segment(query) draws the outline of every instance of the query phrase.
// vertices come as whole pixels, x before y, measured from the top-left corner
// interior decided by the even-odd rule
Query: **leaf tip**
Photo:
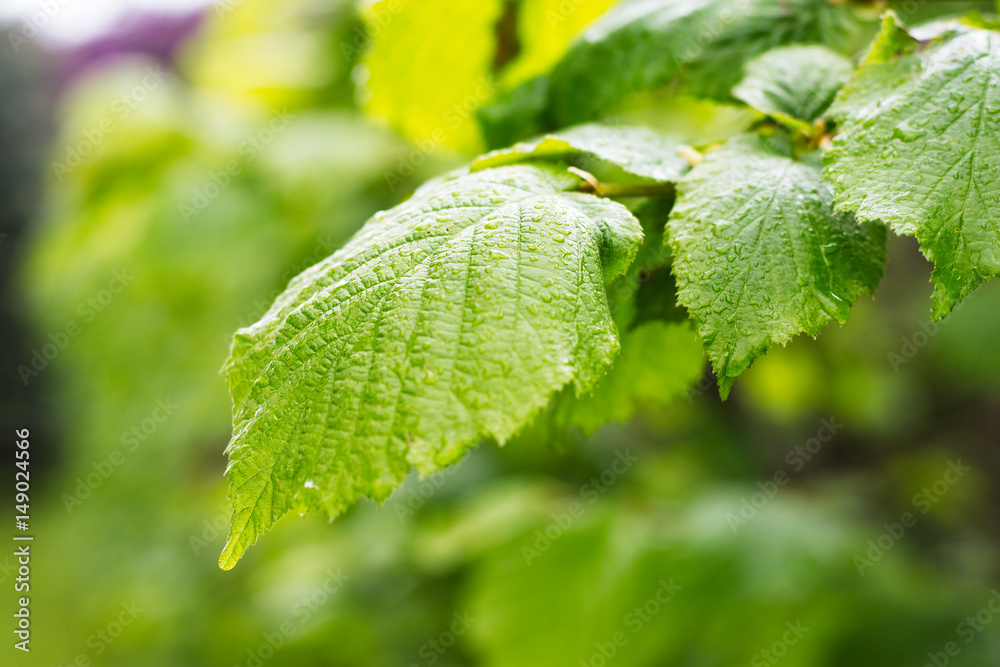
[[[218,562],[220,569],[227,571],[232,570],[245,551],[245,546],[241,547],[238,543],[235,535],[231,535],[228,540],[221,553]]]
[[[721,401],[726,401],[735,382],[736,378],[723,375],[718,378],[718,387]]]

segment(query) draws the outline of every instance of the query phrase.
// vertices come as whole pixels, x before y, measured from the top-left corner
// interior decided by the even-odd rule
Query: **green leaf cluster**
[[[722,398],[759,355],[803,332],[815,336],[831,319],[844,324],[860,295],[875,293],[886,261],[886,229],[916,237],[934,266],[933,315],[939,318],[1000,267],[1000,131],[1000,36],[984,18],[935,23],[910,34],[890,12],[856,68],[852,56],[859,37],[876,30],[865,11],[824,0],[625,0],[597,19],[539,76],[501,89],[479,113],[481,128],[452,147],[548,129],[542,136],[488,153],[420,188],[411,198],[374,217],[343,248],[296,277],[259,322],[238,332],[225,371],[234,402],[233,438],[227,450],[234,523],[220,564],[231,568],[250,544],[287,512],[317,512],[335,518],[363,496],[384,502],[413,466],[425,476],[451,465],[485,438],[502,444],[550,407],[550,419],[589,433],[608,421],[627,419],[642,404],[668,401],[697,379],[702,364],[697,340],[713,365]],[[371,110],[416,139],[459,98],[492,53],[491,78],[503,79],[504,12],[530,4],[480,4],[465,40],[488,31],[493,48],[477,46],[457,70],[457,87],[439,97],[445,69],[432,82],[422,59],[465,47],[455,40],[408,55],[409,40],[436,29],[446,0],[426,4],[398,3],[399,19],[380,32],[366,58]],[[651,123],[590,122],[653,91],[667,105],[679,94],[743,107],[749,118],[737,131],[707,142]],[[476,121],[468,114],[455,127],[471,133]]]

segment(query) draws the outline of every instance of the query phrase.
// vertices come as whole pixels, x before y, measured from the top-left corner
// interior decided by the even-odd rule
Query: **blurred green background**
[[[522,0],[518,3],[394,0],[367,7],[367,23],[346,0],[236,0],[179,18],[147,17],[89,45],[51,49],[36,41],[0,50],[0,255],[5,481],[15,476],[11,430],[31,429],[32,638],[29,656],[15,650],[9,630],[0,663],[55,666],[345,665],[622,666],[841,666],[1000,665],[1000,560],[1000,449],[1000,283],[988,283],[942,324],[929,324],[930,269],[910,239],[890,238],[889,263],[877,295],[859,301],[848,324],[769,352],[746,374],[723,405],[709,375],[674,400],[659,401],[654,383],[637,418],[585,432],[551,433],[544,420],[502,449],[486,442],[452,471],[424,480],[413,477],[380,509],[366,502],[332,524],[313,517],[285,519],[229,573],[216,566],[228,524],[223,452],[230,430],[230,402],[220,371],[234,330],[257,319],[292,276],[337,249],[371,214],[400,202],[421,182],[462,164],[492,144],[480,129],[475,110],[551,66],[577,32],[612,3],[608,0]],[[686,99],[668,91],[625,101],[617,117],[662,123],[692,140],[730,136],[755,120],[748,111]],[[0,597],[9,628],[15,606],[13,547],[0,550]],[[13,484],[6,481],[0,517],[13,536]]]

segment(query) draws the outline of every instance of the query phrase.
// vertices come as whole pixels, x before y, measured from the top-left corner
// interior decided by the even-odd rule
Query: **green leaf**
[[[534,158],[563,158],[583,153],[590,158],[613,164],[626,173],[664,183],[676,182],[689,168],[689,163],[677,152],[683,143],[675,138],[663,135],[649,128],[638,126],[616,126],[597,124],[586,124],[548,135],[530,142],[519,143],[510,148],[494,151],[474,161],[471,167],[472,171],[521,162]]]
[[[674,203],[673,197],[647,199],[634,212],[643,227],[644,241],[628,271],[611,285],[608,290],[610,306],[616,322],[621,330],[628,330],[650,321],[687,322],[689,317],[685,310],[676,301],[676,282],[671,272],[671,253],[668,245],[664,243],[664,226]]]
[[[909,35],[890,13],[884,20],[883,29],[853,80],[840,93],[831,111],[840,128],[825,158],[825,177],[832,183],[838,210],[851,211],[863,220],[882,220],[899,234],[916,236],[923,254],[934,263],[932,316],[936,319],[943,316],[983,281],[1000,271],[1000,33],[958,26],[922,43]]]
[[[749,135],[731,140],[678,183],[678,198],[668,224],[680,300],[695,321],[717,374],[722,398],[726,397],[736,377],[773,343],[785,343],[801,331],[814,335],[832,318],[843,323],[859,293],[872,293],[880,278],[884,261],[885,229],[879,224],[857,225],[849,214],[834,214],[830,188],[820,181],[820,168],[792,159],[786,140]]]
[[[648,90],[680,76],[691,94],[729,101],[731,89],[742,77],[742,65],[755,56],[779,45],[804,42],[843,47],[850,35],[853,19],[850,10],[824,0],[747,0],[736,4],[728,0],[625,0],[590,27],[553,71],[549,100],[557,124],[568,125],[597,118],[633,93]]]
[[[519,50],[515,59],[503,70],[501,78],[504,86],[514,86],[534,77],[544,74],[564,55],[576,35],[614,4],[617,0],[529,0],[520,0],[517,10],[517,19]]]
[[[506,147],[520,140],[540,134],[548,127],[545,118],[548,101],[549,77],[539,76],[498,94],[495,99],[477,110],[477,116],[487,147]]]
[[[603,378],[590,395],[578,396],[572,390],[563,391],[554,402],[552,411],[543,417],[532,436],[550,442],[563,440],[572,428],[577,428],[585,435],[591,434],[607,423],[628,421],[639,408],[668,405],[699,380],[704,370],[704,357],[701,344],[684,309],[676,305],[676,285],[670,270],[670,252],[662,240],[663,224],[670,210],[672,199],[649,199],[634,212],[643,227],[644,240],[629,269],[608,287],[610,311],[621,333],[621,351],[609,373]]]
[[[233,522],[219,565],[231,569],[245,549],[287,511],[320,512],[333,519],[363,496],[382,501],[400,484],[412,465],[424,476],[455,462],[483,438],[508,439],[570,382],[583,395],[603,376],[620,345],[605,293],[605,284],[625,272],[643,238],[639,223],[621,204],[573,191],[580,179],[564,171],[538,166],[515,166],[488,170],[435,183],[387,213],[378,214],[340,251],[296,277],[260,322],[237,333],[225,371],[234,401],[234,436],[228,448]]]
[[[475,153],[483,147],[473,111],[492,97],[495,89],[491,73],[496,43],[494,27],[502,12],[503,0],[478,0],[474,3],[452,0],[382,0],[372,4],[363,13],[368,29],[369,45],[362,61],[368,77],[363,92],[366,112],[385,121],[401,134],[434,150],[442,148]]]
[[[559,409],[561,419],[566,423],[579,427],[584,434],[593,433],[606,423],[627,421],[640,407],[652,405],[665,405],[678,398],[703,375],[705,363],[701,343],[688,322],[649,321],[622,334],[621,352],[610,372],[602,379],[592,394],[564,403]]]
[[[733,95],[749,105],[794,130],[810,131],[812,121],[818,119],[829,106],[837,92],[851,77],[853,67],[850,60],[822,46],[789,46],[770,50],[746,64],[746,76],[733,90]]]

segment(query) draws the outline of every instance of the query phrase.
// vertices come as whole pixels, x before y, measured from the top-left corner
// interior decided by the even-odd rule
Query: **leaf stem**
[[[675,193],[675,188],[673,183],[653,184],[631,184],[605,183],[582,181],[578,187],[578,191],[594,193],[601,197],[610,198],[647,197],[658,198],[672,197]]]

